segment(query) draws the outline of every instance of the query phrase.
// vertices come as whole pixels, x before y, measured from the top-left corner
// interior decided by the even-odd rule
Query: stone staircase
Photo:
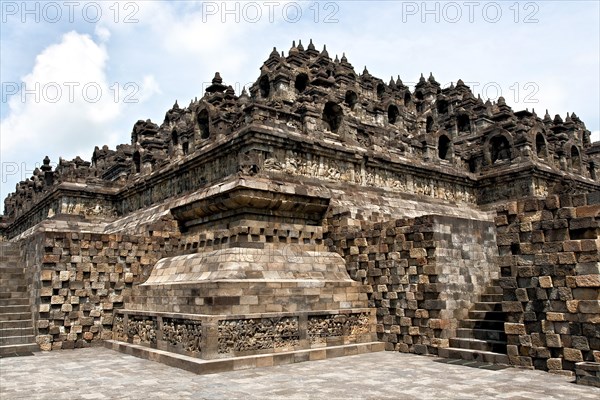
[[[480,301],[474,304],[468,314],[469,318],[459,322],[459,326],[456,333],[456,337],[449,340],[450,348],[439,348],[438,355],[441,357],[499,364],[509,364],[509,359],[506,353],[507,345],[504,329],[505,315],[502,311],[502,289],[495,280],[481,296]]]
[[[30,298],[25,275],[23,268],[18,267],[19,252],[15,245],[8,242],[0,243],[0,357],[23,355],[29,355],[34,351],[38,351],[39,347],[35,342],[34,329],[30,303]]]

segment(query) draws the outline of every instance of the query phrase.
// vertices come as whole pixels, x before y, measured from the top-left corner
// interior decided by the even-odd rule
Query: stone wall
[[[336,251],[344,257],[351,277],[365,284],[369,293],[369,306],[377,309],[377,330],[380,340],[386,341],[386,349],[423,354],[437,354],[438,347],[449,347],[449,338],[454,335],[458,320],[465,317],[471,305],[499,273],[495,266],[495,230],[492,222],[440,216],[424,216],[413,219],[401,219],[384,223],[370,223],[341,217],[329,219],[327,243],[332,251]]]
[[[178,246],[179,237],[167,231],[177,232],[176,223],[172,221],[173,226],[164,230],[154,230],[152,236],[64,232],[38,232],[22,242],[21,249],[29,278],[33,285],[31,293],[34,300],[34,318],[37,329],[37,340],[42,350],[82,347],[99,340],[112,338],[113,310],[122,307],[124,300],[130,293],[133,284],[144,281],[157,261]]]
[[[353,344],[374,342],[375,333],[374,314],[370,308],[356,309],[269,313],[238,315],[226,313],[217,315],[169,313],[124,310],[116,312],[113,329],[113,339],[119,341],[126,342],[205,359],[211,359],[283,352]]]
[[[505,329],[508,339],[508,352],[511,363],[550,371],[571,374],[575,369],[575,363],[583,361],[600,361],[600,303],[599,230],[600,196],[597,192],[586,195],[553,195],[541,200],[532,198],[507,203],[499,208],[496,220],[498,235],[499,263],[502,276],[500,283],[504,289],[503,310],[508,314]]]

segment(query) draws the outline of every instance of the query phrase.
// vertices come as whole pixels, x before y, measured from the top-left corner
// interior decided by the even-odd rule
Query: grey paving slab
[[[391,352],[381,352],[287,365],[206,375],[198,375],[150,361],[98,347],[94,348],[37,353],[33,356],[0,359],[0,396],[2,400],[17,399],[332,399],[506,399],[600,399],[600,389],[572,384],[573,379],[543,372],[510,368],[496,371],[438,362],[434,358]]]

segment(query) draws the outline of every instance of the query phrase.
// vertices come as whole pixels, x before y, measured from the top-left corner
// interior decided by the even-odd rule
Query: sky
[[[160,124],[176,99],[183,107],[196,97],[200,98],[217,70],[238,93],[258,79],[260,67],[274,47],[287,54],[294,40],[307,46],[311,38],[319,51],[326,45],[331,58],[344,53],[359,74],[366,66],[371,74],[386,81],[399,75],[406,85],[414,86],[422,73],[427,77],[431,71],[443,87],[461,78],[477,94],[495,101],[501,94],[514,110],[534,108],[538,115],[576,113],[592,133],[592,140],[600,140],[600,1],[214,1],[1,1],[0,33],[0,162],[1,166],[0,207],[17,182],[30,176],[46,155],[53,163],[78,156],[90,161],[95,146],[129,143],[134,122],[149,119]]]

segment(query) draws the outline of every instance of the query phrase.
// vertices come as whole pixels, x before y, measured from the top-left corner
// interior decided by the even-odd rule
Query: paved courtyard
[[[600,389],[572,384],[574,379],[536,371],[509,368],[495,371],[493,366],[479,364],[475,367],[445,363],[441,359],[391,352],[382,352],[288,365],[207,375],[199,375],[98,347],[94,348],[37,353],[33,356],[0,359],[0,396],[1,400],[18,399],[281,399],[485,399],[491,398],[514,399],[600,399]]]

